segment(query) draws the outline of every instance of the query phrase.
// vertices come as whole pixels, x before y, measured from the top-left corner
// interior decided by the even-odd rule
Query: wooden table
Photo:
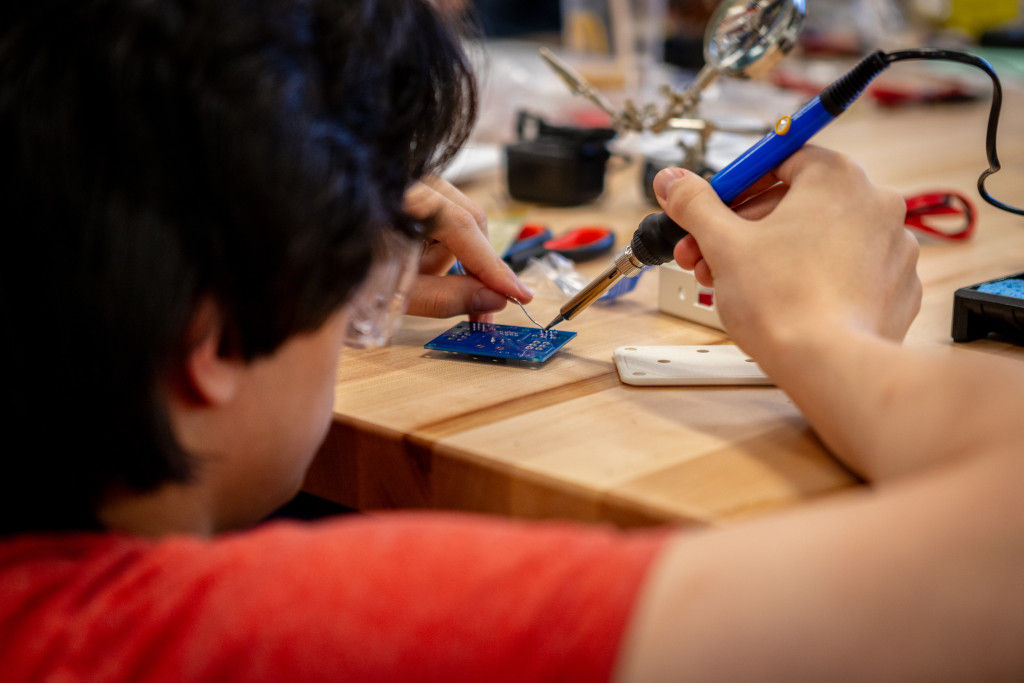
[[[656,305],[657,273],[648,273],[630,298],[612,307],[594,307],[566,326],[580,334],[565,350],[537,369],[431,357],[422,345],[456,321],[409,318],[388,349],[344,353],[338,374],[334,425],[307,478],[305,490],[355,508],[445,508],[536,518],[556,517],[609,522],[625,527],[667,522],[696,525],[719,524],[826,495],[857,484],[857,479],[825,451],[787,395],[773,387],[721,388],[640,388],[620,384],[612,359],[612,349],[622,345],[729,344],[724,333],[660,313]],[[816,142],[844,151],[864,166],[875,181],[906,193],[950,187],[976,198],[975,179],[986,165],[983,152],[987,103],[884,110],[863,101],[817,137]],[[912,347],[949,346],[953,291],[958,287],[1024,271],[1024,219],[990,208],[978,199],[978,235],[966,244],[926,242],[922,248],[919,271],[924,284],[923,307],[905,342]],[[494,217],[522,210],[524,220],[546,222],[556,232],[593,221],[617,229],[620,247],[650,208],[642,201],[636,168],[613,172],[608,192],[594,205],[560,210],[507,203],[500,176],[468,189]],[[999,143],[1005,169],[989,183],[996,195],[1018,206],[1024,202],[1024,94],[1008,91]],[[1024,349],[985,339],[957,347],[957,353],[994,353],[1024,361]],[[536,300],[528,309],[542,323],[554,317],[561,300]],[[510,305],[495,322],[528,325],[519,308]],[[585,269],[590,275],[608,265],[603,258]]]

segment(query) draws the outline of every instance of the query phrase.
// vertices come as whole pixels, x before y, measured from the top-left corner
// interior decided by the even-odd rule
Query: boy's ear
[[[182,390],[186,399],[207,406],[215,406],[229,403],[237,394],[245,364],[238,358],[222,355],[223,319],[219,306],[210,298],[204,298],[195,310],[186,335],[187,352],[182,373]]]

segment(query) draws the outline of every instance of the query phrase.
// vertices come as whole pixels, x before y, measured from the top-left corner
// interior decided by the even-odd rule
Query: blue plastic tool
[[[633,291],[636,288],[641,276],[650,268],[646,267],[635,275],[630,277],[625,277],[620,280],[605,292],[598,300],[600,302],[609,303]]]
[[[556,238],[545,241],[543,245],[546,250],[556,252],[573,261],[580,262],[602,255],[610,251],[614,244],[614,234],[607,228],[596,226],[587,226],[575,228]]]
[[[523,224],[517,238],[508,248],[502,256],[503,260],[512,268],[514,272],[519,272],[527,266],[531,258],[541,257],[546,251],[544,243],[553,237],[550,229],[541,224],[533,223]]]

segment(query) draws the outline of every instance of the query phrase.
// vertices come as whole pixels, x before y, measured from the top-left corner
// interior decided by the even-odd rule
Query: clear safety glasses
[[[380,239],[374,250],[373,260],[368,273],[349,303],[349,322],[344,345],[353,348],[372,348],[386,345],[399,325],[401,317],[406,310],[408,293],[418,271],[423,242],[389,229],[381,232]]]

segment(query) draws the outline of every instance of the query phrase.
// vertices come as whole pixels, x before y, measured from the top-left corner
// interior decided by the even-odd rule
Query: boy
[[[428,176],[462,143],[475,110],[472,82],[457,42],[429,5],[419,0],[295,0],[179,2],[93,0],[31,3],[4,10],[0,32],[0,200],[8,237],[1,277],[9,363],[7,433],[31,445],[6,455],[0,550],[0,668],[7,679],[538,679],[795,678],[1020,674],[1024,628],[1024,506],[1018,505],[1021,371],[1010,364],[912,356],[897,345],[917,310],[916,246],[902,228],[902,203],[838,155],[809,147],[778,168],[776,185],[731,213],[693,174],[666,170],[655,183],[664,208],[695,235],[677,246],[677,260],[716,285],[724,319],[734,337],[795,399],[840,458],[879,483],[877,489],[725,531],[677,535],[664,531],[629,534],[568,524],[530,524],[453,515],[391,514],[312,525],[277,524],[235,534],[292,495],[330,420],[335,364],[342,345],[385,339],[396,302],[407,296],[415,312],[483,314],[528,293],[482,246],[479,214],[455,191]],[[454,253],[479,277],[437,279]],[[421,256],[419,275],[409,269],[424,236],[434,240]],[[1004,403],[977,410],[978,397],[995,396]],[[942,430],[956,415],[961,431]]]

